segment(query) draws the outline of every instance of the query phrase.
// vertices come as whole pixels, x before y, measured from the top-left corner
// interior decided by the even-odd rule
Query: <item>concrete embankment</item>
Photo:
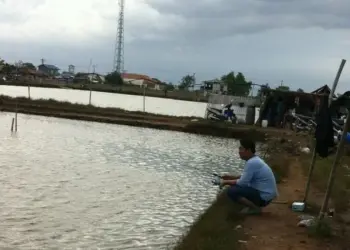
[[[240,138],[248,136],[258,141],[264,140],[266,136],[266,130],[252,126],[238,125],[222,122],[216,122],[194,117],[178,117],[154,114],[135,111],[128,111],[116,108],[102,108],[89,105],[74,104],[67,102],[61,102],[53,100],[31,100],[27,98],[13,98],[6,96],[0,96],[0,110],[4,112],[15,112],[27,114],[47,116],[70,119],[117,124],[158,129],[178,131],[183,132],[196,134],[216,136],[230,138]]]

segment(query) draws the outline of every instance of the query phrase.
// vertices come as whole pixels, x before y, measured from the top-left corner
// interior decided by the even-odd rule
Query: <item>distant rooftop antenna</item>
[[[119,15],[117,23],[117,31],[115,45],[115,49],[113,67],[113,71],[115,71],[121,74],[124,70],[124,0],[118,0],[119,10]]]

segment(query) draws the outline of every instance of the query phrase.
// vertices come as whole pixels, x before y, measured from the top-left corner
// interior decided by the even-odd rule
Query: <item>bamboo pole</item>
[[[91,105],[92,93],[91,89],[90,88],[89,97],[89,105]]]
[[[306,184],[303,202],[306,203],[307,201],[308,196],[310,187],[311,179],[313,173],[316,160],[316,144],[314,139],[314,148],[313,150],[311,164],[310,164],[308,176]],[[342,60],[335,78],[333,84],[331,92],[329,96],[329,100],[328,104],[330,108],[333,99],[333,95],[335,91],[337,86],[343,69],[347,60],[343,59]]]
[[[345,65],[346,61],[347,60],[343,59],[342,60],[340,65],[335,79],[329,96],[329,106],[331,105],[333,98],[333,96],[334,94],[339,81],[339,79],[341,75],[343,69]]]

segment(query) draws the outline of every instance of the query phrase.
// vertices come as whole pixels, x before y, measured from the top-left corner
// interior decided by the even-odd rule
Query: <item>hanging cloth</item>
[[[328,156],[329,154],[329,148],[333,147],[334,145],[334,137],[333,124],[331,116],[331,113],[328,104],[328,96],[323,96],[321,100],[320,107],[318,113],[316,117],[316,129],[315,133],[316,143],[316,152],[317,152],[319,156],[324,158]]]

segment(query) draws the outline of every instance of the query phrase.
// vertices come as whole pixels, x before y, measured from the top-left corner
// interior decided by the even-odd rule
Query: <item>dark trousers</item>
[[[271,201],[266,201],[262,199],[261,198],[259,191],[253,188],[249,187],[245,187],[237,185],[232,185],[234,186],[229,187],[227,191],[227,196],[228,194],[229,198],[235,202],[238,202],[239,199],[243,197],[255,204],[255,205],[259,207],[263,207],[267,206],[270,202]]]

